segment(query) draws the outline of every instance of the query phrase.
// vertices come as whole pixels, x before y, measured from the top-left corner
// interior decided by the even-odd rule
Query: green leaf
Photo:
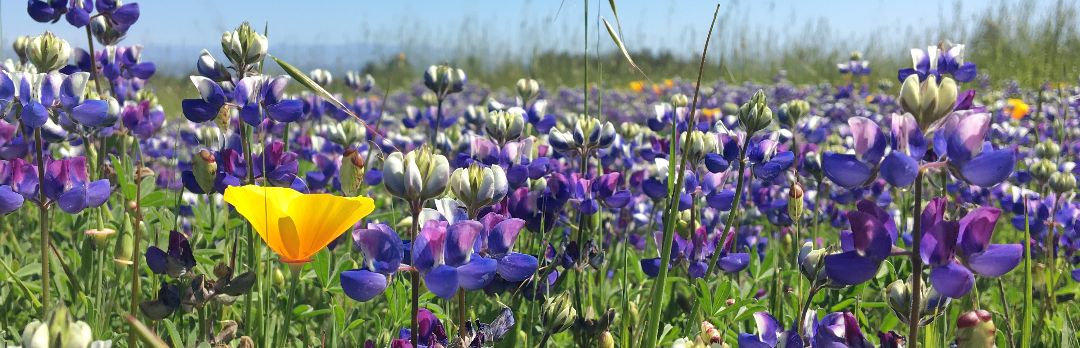
[[[621,53],[630,65],[639,72],[642,76],[651,81],[642,69],[636,64],[628,51],[625,46],[619,35],[610,24],[606,19],[601,18],[611,38],[619,49]]]
[[[616,20],[616,26],[618,27],[618,31],[620,34],[622,33],[621,22],[618,15],[616,7],[615,0],[609,0],[609,5],[612,12]]]
[[[346,331],[350,331],[357,328],[365,322],[363,319],[356,319],[349,323],[345,330]]]
[[[169,337],[171,345],[175,347],[183,347],[183,343],[180,335],[174,323],[169,319],[167,318],[162,320],[162,323],[165,327],[167,333]]]
[[[323,315],[329,314],[332,312],[331,309],[327,308],[322,308],[324,309],[313,310],[305,312],[297,316],[298,319],[310,318]]]
[[[855,299],[853,298],[848,298],[838,303],[830,308],[830,312],[836,312],[850,307],[855,303]]]
[[[144,194],[139,203],[142,208],[160,207],[169,205],[173,201],[169,199],[167,191],[153,191],[148,193]]]
[[[316,254],[312,263],[312,267],[322,287],[325,289],[329,287],[331,267],[330,256],[326,248],[324,248]]]
[[[292,311],[293,315],[296,316],[300,316],[307,313],[312,311],[313,307],[309,305],[305,304],[303,304],[296,306]]]

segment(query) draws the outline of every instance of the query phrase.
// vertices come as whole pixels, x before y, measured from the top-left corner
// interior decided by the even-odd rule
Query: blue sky
[[[466,52],[482,51],[486,54],[524,56],[535,50],[582,50],[583,0],[354,1],[345,0],[285,1],[141,0],[141,20],[130,30],[126,44],[140,43],[147,47],[148,58],[163,63],[194,61],[201,47],[218,52],[220,33],[246,20],[261,28],[267,21],[270,26],[271,51],[283,56],[290,54],[303,55],[292,59],[319,64],[362,64],[356,62],[405,51],[434,60],[446,60]],[[728,15],[728,27],[773,37],[773,44],[783,45],[783,40],[803,40],[800,34],[810,27],[827,28],[832,40],[862,42],[886,40],[892,46],[909,48],[923,43],[905,41],[900,29],[922,23],[934,25],[957,18],[966,19],[1004,0],[976,0],[957,3],[928,0],[889,1],[875,0],[730,1],[721,1],[723,12]],[[630,48],[694,52],[703,40],[715,2],[694,0],[659,1],[643,0],[617,1],[625,41]],[[26,14],[26,1],[4,0],[0,5],[0,26],[5,49],[3,56],[11,56],[6,47],[14,36],[51,30],[78,46],[85,46],[85,33],[74,29],[62,21],[55,24],[35,23]],[[590,0],[590,18],[599,10],[602,17],[613,19],[605,1]],[[609,40],[602,36],[601,49],[612,49]],[[589,28],[592,42],[596,40],[595,21]]]

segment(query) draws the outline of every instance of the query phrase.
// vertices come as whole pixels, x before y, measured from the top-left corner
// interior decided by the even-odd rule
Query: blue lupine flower
[[[914,74],[919,76],[919,80],[925,80],[928,76],[934,75],[939,81],[942,75],[950,75],[959,82],[970,82],[977,76],[977,66],[973,63],[964,61],[964,45],[954,45],[946,44],[941,47],[930,46],[925,50],[915,48],[911,49],[911,54],[914,68],[906,68],[898,70],[898,80],[902,82],[909,76]]]
[[[364,256],[363,268],[349,270],[341,272],[341,283],[343,291],[351,298],[361,302],[370,300],[384,292],[389,281],[389,277],[396,272],[404,257],[404,246],[397,233],[388,226],[380,223],[369,223],[366,228],[357,227],[353,229],[352,236],[355,248],[360,249]]]

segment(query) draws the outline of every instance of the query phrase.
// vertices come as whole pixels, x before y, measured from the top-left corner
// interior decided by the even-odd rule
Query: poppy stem
[[[50,298],[50,283],[51,279],[49,261],[49,248],[50,238],[49,231],[48,208],[43,188],[39,184],[38,191],[39,225],[41,244],[40,257],[41,269],[40,273],[41,277],[41,317],[44,322],[51,303]],[[44,147],[40,128],[35,129],[35,144],[37,152],[37,171],[39,183],[44,182],[45,174],[44,151]]]
[[[275,341],[280,343],[280,346],[286,346],[289,339],[289,330],[293,314],[294,297],[299,283],[300,282],[299,277],[300,272],[303,267],[303,264],[296,265],[290,264],[291,282],[286,299],[286,304],[284,310],[284,322],[282,328],[274,335],[282,338]]]
[[[912,209],[913,228],[912,231],[912,240],[910,260],[912,264],[912,289],[910,306],[908,319],[909,323],[908,340],[911,348],[917,348],[918,344],[918,334],[920,323],[920,312],[922,305],[921,297],[922,269],[922,262],[921,258],[920,247],[922,236],[921,216],[922,210],[923,173],[920,169],[915,179],[914,196],[914,203]]]

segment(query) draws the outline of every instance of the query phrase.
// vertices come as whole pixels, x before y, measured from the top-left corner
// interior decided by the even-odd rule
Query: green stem
[[[137,318],[139,310],[140,285],[140,268],[141,256],[140,247],[142,236],[141,224],[142,220],[140,202],[142,182],[141,172],[142,166],[140,154],[140,147],[137,139],[133,143],[135,146],[135,158],[140,158],[135,171],[135,188],[136,186],[134,217],[133,230],[134,228],[133,249],[135,251],[133,254],[131,292],[132,292],[130,307],[130,317]],[[128,339],[129,347],[134,347],[138,337],[136,330],[130,330]]]
[[[40,314],[43,321],[47,315],[51,303],[50,296],[50,284],[51,280],[49,262],[49,248],[50,238],[49,231],[48,208],[44,191],[39,186],[38,193],[39,227],[41,247],[40,253],[41,273],[41,310]],[[35,137],[36,155],[38,178],[45,178],[44,147],[40,128],[35,130]]]
[[[732,206],[724,226],[724,233],[721,237],[719,247],[711,256],[705,276],[710,276],[715,269],[720,254],[727,250],[723,250],[724,244],[731,234],[737,233],[738,226],[735,226],[740,205],[741,198],[744,192],[745,171],[747,162],[746,159],[746,152],[749,145],[750,135],[748,134],[745,138],[740,149],[739,158],[739,169],[736,184],[736,191]]]
[[[1031,314],[1033,306],[1033,285],[1031,251],[1031,244],[1030,215],[1028,198],[1025,194],[1022,198],[1024,209],[1024,304],[1022,312],[1021,339],[1021,347],[1031,347],[1031,337],[1032,323]]]
[[[996,279],[999,292],[999,298],[1005,319],[1005,332],[1009,348],[1015,347],[1014,337],[1012,329],[1012,324],[1008,302],[1006,300],[1006,294],[1002,279],[1000,277]]]
[[[293,315],[292,313],[296,291],[300,282],[299,275],[303,265],[294,265],[290,264],[291,282],[287,296],[286,303],[284,310],[284,321],[281,330],[274,335],[282,338],[279,340],[275,340],[275,342],[280,342],[280,346],[284,346],[288,345],[289,337],[289,329]]]
[[[420,277],[418,272],[414,270],[410,272],[412,303],[410,340],[414,345],[418,343],[418,321],[420,288]],[[422,205],[418,203],[413,203],[411,208],[412,212],[411,230],[410,235],[414,242],[419,231],[419,216],[421,211]]]
[[[911,297],[912,297],[909,315],[909,330],[908,341],[912,348],[917,348],[918,344],[918,334],[921,320],[920,319],[921,299],[922,263],[920,251],[920,247],[922,235],[921,216],[922,195],[923,187],[923,173],[920,169],[915,180],[914,197],[914,203],[912,209],[913,226],[912,233],[912,242],[910,260],[912,264],[912,290]]]
[[[437,135],[439,131],[439,128],[443,119],[443,106],[444,97],[439,97],[437,101],[437,114],[436,118],[435,123],[431,124],[430,131],[429,140],[429,144],[436,152],[438,151],[437,140]]]
[[[99,76],[97,66],[97,59],[95,56],[95,52],[90,25],[85,25],[87,39],[90,57],[91,69],[90,73],[95,83],[95,88],[99,98],[103,98],[104,96],[102,89],[102,85],[98,77]]]
[[[670,262],[675,224],[675,217],[677,213],[679,192],[674,188],[682,188],[687,161],[686,156],[680,156],[679,166],[674,185],[670,186],[664,224],[663,240],[661,254],[661,263],[658,276],[653,284],[646,330],[644,334],[644,347],[654,347],[656,344],[662,307],[667,285],[668,267]],[[687,130],[694,129],[696,107],[700,92],[701,81],[709,44],[720,6],[717,4],[704,46],[701,57],[694,97],[691,104]],[[690,137],[686,135],[682,149],[688,148]],[[674,124],[672,128],[678,128]],[[672,139],[673,143],[678,140]],[[671,153],[672,157],[676,153]]]

